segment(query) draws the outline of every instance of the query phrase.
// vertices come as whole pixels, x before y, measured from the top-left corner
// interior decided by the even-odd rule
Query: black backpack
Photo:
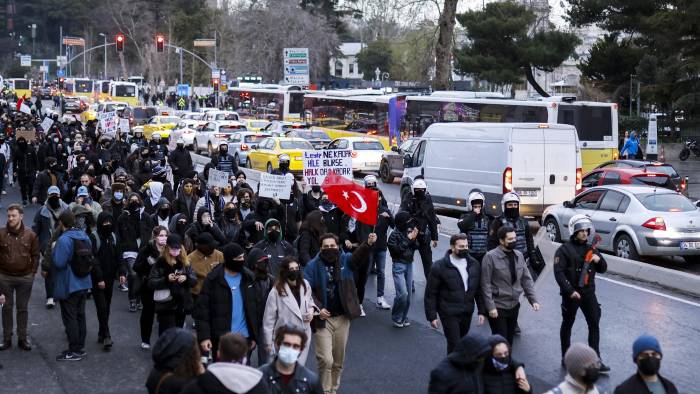
[[[80,278],[83,278],[89,275],[93,270],[95,263],[95,259],[93,255],[90,241],[87,240],[73,239],[73,256],[70,262],[70,266],[74,275]]]

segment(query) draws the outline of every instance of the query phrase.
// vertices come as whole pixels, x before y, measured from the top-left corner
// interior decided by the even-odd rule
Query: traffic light
[[[117,52],[122,52],[124,48],[124,45],[125,37],[122,33],[118,33],[116,36],[116,48]]]
[[[212,78],[212,85],[214,89],[215,92],[219,90],[219,86],[220,82],[219,78]]]
[[[164,36],[159,34],[159,35],[156,36],[156,40],[157,52],[164,52],[165,39]]]
[[[61,77],[58,79],[59,85],[59,89],[63,89],[64,87],[64,79],[65,78]]]

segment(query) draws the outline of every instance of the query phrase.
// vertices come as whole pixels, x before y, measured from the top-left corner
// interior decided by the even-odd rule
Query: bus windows
[[[103,81],[105,82],[101,82],[101,85],[100,92],[104,94],[108,94],[109,92],[109,81]]]
[[[613,141],[612,120],[611,108],[608,106],[594,106],[574,105],[568,106],[560,105],[557,122],[560,123],[572,125],[576,127],[580,141]]]
[[[289,107],[288,112],[291,114],[301,114],[304,109],[304,92],[289,92]]]
[[[75,92],[78,93],[91,93],[93,84],[92,81],[76,81],[75,84]]]
[[[120,97],[135,97],[136,95],[136,90],[135,86],[131,85],[116,85],[115,88],[115,96]]]
[[[30,89],[30,84],[28,80],[22,79],[17,79],[15,80],[14,81],[14,89],[17,90],[23,90]]]

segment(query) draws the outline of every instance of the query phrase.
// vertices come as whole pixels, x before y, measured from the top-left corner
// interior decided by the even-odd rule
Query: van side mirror
[[[403,158],[403,163],[404,167],[411,167],[412,165],[412,156],[409,154],[405,154]]]

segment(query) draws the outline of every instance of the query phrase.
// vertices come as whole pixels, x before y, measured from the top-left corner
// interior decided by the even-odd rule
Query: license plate
[[[302,159],[302,156],[294,156],[294,160],[299,161],[303,160]]]
[[[538,190],[516,190],[516,193],[521,197],[537,197],[538,193]]]
[[[681,242],[680,245],[680,249],[683,250],[696,249],[700,249],[700,241],[695,241],[691,242]]]

